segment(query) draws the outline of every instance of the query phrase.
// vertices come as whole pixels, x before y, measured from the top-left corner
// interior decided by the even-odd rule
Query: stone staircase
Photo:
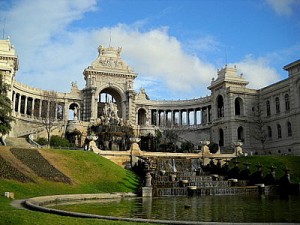
[[[27,148],[31,148],[34,146],[30,144],[26,139],[27,138],[15,137],[8,137],[7,136],[6,141],[7,146],[20,147]]]

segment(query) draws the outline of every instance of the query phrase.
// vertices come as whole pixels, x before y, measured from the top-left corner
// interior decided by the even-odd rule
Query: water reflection
[[[139,218],[178,220],[195,221],[218,222],[300,222],[300,196],[291,196],[287,199],[282,199],[278,197],[265,197],[243,196],[197,196],[195,197],[172,197],[150,198],[142,198],[124,199],[118,202],[109,202],[101,203],[101,202],[76,205],[67,205],[54,207],[65,210],[103,215]]]

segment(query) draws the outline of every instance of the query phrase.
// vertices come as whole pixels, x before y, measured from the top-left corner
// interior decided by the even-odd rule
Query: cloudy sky
[[[210,93],[207,89],[218,68],[222,68],[225,64],[236,65],[238,69],[250,83],[249,88],[260,88],[287,77],[287,73],[281,68],[287,64],[300,58],[300,0],[294,0],[111,0],[0,0],[0,12],[1,38],[9,36],[18,53],[20,66],[17,76],[17,80],[34,87],[65,92],[69,92],[72,81],[77,81],[79,88],[84,88],[85,84],[82,73],[84,69],[97,57],[97,49],[99,45],[108,46],[111,39],[111,46],[122,47],[122,58],[139,74],[134,86],[137,91],[143,86],[151,99],[187,99],[205,96]]]

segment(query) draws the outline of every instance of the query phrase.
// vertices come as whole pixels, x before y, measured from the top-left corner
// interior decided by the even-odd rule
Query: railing
[[[33,136],[35,135],[31,134],[27,137],[29,138],[27,139],[30,144],[37,148],[42,148],[42,146],[33,140]]]

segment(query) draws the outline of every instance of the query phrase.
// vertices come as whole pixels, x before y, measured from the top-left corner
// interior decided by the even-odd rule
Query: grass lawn
[[[256,170],[256,165],[260,165],[259,164],[263,166],[262,168],[264,176],[266,176],[269,172],[270,174],[270,169],[269,169],[272,165],[276,167],[276,178],[278,179],[284,175],[286,167],[287,168],[291,171],[289,171],[292,184],[293,183],[300,183],[300,156],[282,155],[273,156],[269,155],[270,156],[253,156],[241,157],[237,158],[237,161],[239,161],[239,167],[242,171],[245,168],[244,163],[251,163],[250,167],[251,173],[255,172]],[[233,163],[234,159],[230,163],[230,168],[234,167]]]
[[[41,155],[53,166],[71,179],[72,183],[55,182],[44,179],[36,175],[36,173],[25,165],[25,159],[20,160],[13,156],[8,147],[0,147],[0,156],[28,177],[34,182],[22,182],[15,180],[0,178],[0,194],[2,195],[7,191],[15,193],[15,199],[22,199],[37,196],[63,194],[119,192],[135,192],[139,184],[138,179],[133,173],[118,166],[109,160],[90,152],[67,150],[60,150],[46,149],[40,150]],[[119,221],[111,221],[95,219],[89,219],[66,217],[39,212],[21,209],[17,209],[9,204],[13,201],[0,195],[0,224],[6,225],[10,224],[39,225],[49,224],[53,225],[58,224],[86,225],[93,224],[142,224],[140,223],[135,223]],[[9,171],[4,171],[0,164],[0,171],[3,173],[9,173]],[[24,154],[26,154],[26,149],[20,149]],[[39,170],[47,170],[42,165]],[[40,162],[31,162],[37,164]]]

